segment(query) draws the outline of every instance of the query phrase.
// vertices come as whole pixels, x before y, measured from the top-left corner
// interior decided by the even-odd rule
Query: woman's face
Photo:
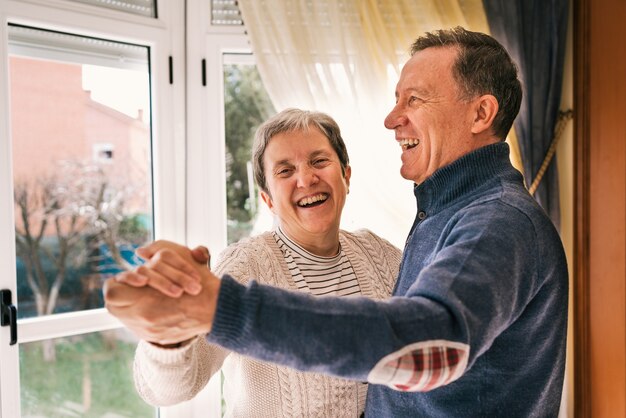
[[[351,172],[350,167],[346,167],[344,176],[338,156],[325,135],[314,126],[306,132],[297,131],[280,133],[270,139],[263,156],[268,193],[262,192],[261,196],[271,210],[277,217],[283,231],[306,248],[306,243],[318,241],[327,237],[337,238],[341,215],[345,202]]]

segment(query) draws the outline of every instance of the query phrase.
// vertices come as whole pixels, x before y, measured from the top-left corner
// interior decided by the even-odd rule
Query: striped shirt
[[[300,246],[284,234],[278,227],[273,233],[275,239],[282,252],[290,272],[298,290],[318,296],[341,296],[360,295],[361,291],[352,266],[341,247],[337,256],[327,257],[314,255]]]
[[[336,256],[326,257],[314,255],[297,244],[284,234],[279,228],[273,231],[273,236],[282,252],[286,263],[298,290],[317,296],[342,296],[361,295],[360,288],[353,268],[342,248]],[[366,400],[366,382],[359,385],[362,389],[357,391],[359,409],[363,411]]]

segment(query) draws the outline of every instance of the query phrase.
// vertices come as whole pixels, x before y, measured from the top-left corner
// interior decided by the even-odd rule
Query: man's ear
[[[351,166],[349,165],[347,165],[344,170],[344,177],[348,191],[349,192],[350,181],[351,175]]]
[[[262,199],[271,211],[274,213],[273,208],[273,202],[271,197],[268,192],[262,191],[260,193]]]
[[[498,111],[499,107],[497,99],[492,95],[483,95],[476,99],[474,120],[472,126],[472,133],[477,134],[484,132],[492,127],[493,122]]]

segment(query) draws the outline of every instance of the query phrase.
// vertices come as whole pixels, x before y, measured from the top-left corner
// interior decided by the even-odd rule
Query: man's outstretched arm
[[[528,278],[525,271],[513,269],[503,276],[499,261],[491,257],[473,257],[471,263],[456,254],[475,252],[490,254],[494,245],[511,249],[507,253],[522,257],[520,249],[529,239],[511,239],[512,234],[502,234],[502,221],[491,225],[498,233],[489,234],[489,242],[474,234],[461,234],[455,241],[455,245],[423,271],[404,296],[377,301],[361,297],[313,297],[309,295],[265,286],[252,281],[245,287],[226,275],[220,280],[202,266],[202,291],[198,296],[184,295],[176,299],[159,295],[157,299],[129,297],[125,309],[135,314],[127,315],[110,310],[139,335],[148,340],[163,344],[180,342],[195,335],[208,333],[208,341],[242,354],[302,370],[317,372],[384,385],[403,391],[417,391],[430,390],[449,383],[460,377],[476,356],[489,346],[503,325],[513,320],[526,303],[527,293],[511,291],[520,288],[519,282]],[[168,257],[162,257],[153,267],[165,274]],[[107,295],[112,302],[118,298]],[[189,261],[189,249],[185,249]]]

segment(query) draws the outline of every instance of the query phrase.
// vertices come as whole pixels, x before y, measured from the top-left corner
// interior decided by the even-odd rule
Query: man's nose
[[[387,129],[393,130],[397,128],[406,124],[407,120],[406,116],[403,110],[397,104],[387,116],[384,121],[384,124]]]

